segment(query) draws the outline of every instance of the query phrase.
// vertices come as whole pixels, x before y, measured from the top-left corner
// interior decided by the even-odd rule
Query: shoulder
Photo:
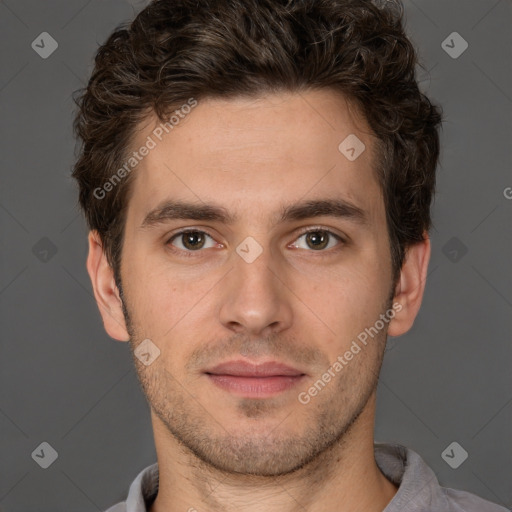
[[[450,507],[450,512],[510,512],[507,508],[492,502],[486,500],[476,495],[466,491],[456,489],[441,487],[442,492],[443,492]]]
[[[384,475],[392,482],[398,486],[398,490],[384,512],[400,512],[404,510],[412,512],[510,512],[506,508],[486,500],[470,492],[441,486],[434,471],[429,467],[418,453],[411,449],[399,444],[391,444],[375,443],[375,457],[377,464]]]

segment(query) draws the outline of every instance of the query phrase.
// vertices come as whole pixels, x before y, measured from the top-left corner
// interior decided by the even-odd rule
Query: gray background
[[[0,102],[2,170],[0,196],[0,223],[2,240],[0,286],[1,328],[0,385],[0,510],[11,512],[99,511],[126,497],[129,484],[139,471],[156,460],[148,407],[138,386],[127,344],[112,341],[104,331],[85,267],[87,249],[85,224],[76,206],[76,188],[70,177],[74,151],[71,93],[87,80],[95,50],[117,24],[131,17],[145,2],[117,0],[10,0],[0,2],[1,63]],[[443,146],[434,213],[433,252],[424,304],[412,331],[402,337],[390,339],[380,381],[375,438],[379,441],[400,442],[420,453],[443,485],[467,490],[512,508],[511,245],[512,202],[504,193],[511,184],[512,101],[511,0],[406,0],[407,29],[429,74],[419,69],[422,89],[444,108]],[[453,470],[440,455],[455,440],[470,454],[459,468]],[[47,469],[42,469],[30,455],[44,441],[58,451],[58,459]],[[58,42],[58,49],[45,60],[30,45],[45,30]],[[467,50],[454,60],[441,44],[455,30],[470,44]]]

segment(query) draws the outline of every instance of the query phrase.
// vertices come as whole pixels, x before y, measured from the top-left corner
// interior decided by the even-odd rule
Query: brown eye
[[[179,249],[186,251],[197,251],[201,249],[205,248],[206,239],[209,238],[213,240],[211,236],[206,233],[202,231],[194,230],[189,230],[187,231],[182,231],[176,234],[167,242],[172,244]],[[214,244],[210,246],[211,248]]]
[[[329,235],[324,232],[320,231],[312,232],[306,234],[306,242],[308,246],[316,250],[319,249],[324,249],[328,245],[329,239]]]
[[[315,251],[324,251],[325,249],[329,249],[339,244],[343,240],[339,236],[327,230],[319,229],[314,229],[306,232],[299,236],[297,240],[304,238],[304,243],[295,243],[293,247],[304,249],[311,249]]]

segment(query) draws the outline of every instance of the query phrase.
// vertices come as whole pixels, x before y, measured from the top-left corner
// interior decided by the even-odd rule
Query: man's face
[[[161,353],[148,367],[135,358],[138,374],[152,409],[154,425],[160,436],[173,436],[205,462],[225,471],[270,475],[289,472],[309,461],[340,439],[365,408],[375,389],[385,344],[386,325],[353,355],[340,371],[332,370],[332,365],[349,350],[359,334],[372,327],[390,306],[391,262],[383,199],[374,169],[373,140],[365,123],[343,98],[327,91],[315,91],[302,94],[284,94],[251,99],[201,101],[173,130],[155,145],[134,171],[134,189],[128,206],[121,274],[129,332],[133,348],[148,337]],[[168,201],[219,208],[234,219],[228,223],[219,218],[174,218],[143,224],[148,214]],[[268,368],[266,376],[240,376],[240,368],[214,369],[221,363],[236,361],[253,363],[279,362],[292,368],[292,375],[282,376],[283,370]],[[290,207],[316,201],[338,201],[338,216],[327,210],[312,210],[305,215],[291,215]],[[340,152],[340,143],[354,134],[367,147],[354,161],[349,147]],[[154,117],[139,131],[133,147],[142,146],[158,124]],[[314,393],[307,392],[331,367],[331,378]],[[196,232],[177,236],[185,228]]]

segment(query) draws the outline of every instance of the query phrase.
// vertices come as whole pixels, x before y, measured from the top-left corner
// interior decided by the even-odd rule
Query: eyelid
[[[348,240],[345,236],[333,231],[332,228],[325,227],[325,226],[318,225],[316,226],[308,227],[301,230],[297,236],[301,236],[310,232],[312,232],[321,231],[326,232],[343,242],[347,244]]]

